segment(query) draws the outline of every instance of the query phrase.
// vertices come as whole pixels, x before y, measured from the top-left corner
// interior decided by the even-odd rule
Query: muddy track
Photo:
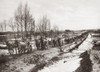
[[[41,63],[36,65],[34,68],[29,71],[30,72],[37,72],[45,67],[47,67],[53,64],[53,63],[58,61],[62,59],[61,55],[60,57],[61,54],[58,55],[58,56],[51,58],[53,59],[48,60],[48,62],[41,62]]]
[[[37,72],[45,67],[52,65],[53,63],[58,61],[64,58],[62,58],[62,55],[67,53],[65,52],[61,52],[58,56],[54,57],[50,60],[47,62],[42,62],[44,63],[40,62],[42,63],[36,65],[34,68],[29,71],[30,72]],[[85,37],[82,41],[75,45],[76,46],[70,49],[69,48],[69,52],[71,52],[77,48],[85,41],[87,37]]]
[[[24,70],[22,70],[23,69],[28,67],[29,69],[25,72],[37,72],[45,67],[49,66],[56,62],[57,62],[62,59],[63,59],[62,56],[64,54],[66,54],[66,52],[59,52],[59,49],[57,48],[51,48],[50,50],[38,51],[37,51],[33,53],[20,56],[20,58],[18,57],[19,58],[14,60],[16,61],[9,61],[14,64],[10,66],[8,64],[9,67],[6,68],[9,69],[5,71],[5,70],[2,72],[13,72],[17,71],[15,70],[20,68],[15,68],[17,69],[13,70],[15,71],[10,71],[12,70],[9,68],[14,67],[16,66],[14,65],[19,64],[15,67],[18,67],[21,65],[23,66],[20,67],[21,70],[20,72],[24,72]],[[71,47],[71,51],[67,53],[70,53],[74,50],[78,48],[84,41],[87,37],[83,37],[81,42],[80,40],[74,47]],[[17,62],[19,63],[14,63]]]

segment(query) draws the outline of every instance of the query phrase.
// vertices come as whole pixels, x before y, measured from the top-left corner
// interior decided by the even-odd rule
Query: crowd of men
[[[77,40],[77,39],[81,39],[81,37],[82,37],[87,33],[82,33],[81,35],[69,38],[59,37],[51,38],[47,37],[47,38],[42,36],[39,38],[34,38],[35,46],[37,50],[43,50],[54,47],[58,47],[61,51],[61,47],[65,44],[68,44],[73,42]],[[6,41],[6,44],[10,54],[13,54],[14,52],[14,48],[16,52],[16,54],[20,54],[28,52],[31,52],[32,51],[32,47],[31,40],[25,39],[27,40],[22,40],[20,41],[16,40],[15,39],[13,43],[9,41]]]
[[[39,39],[35,39],[35,43],[38,50],[43,50],[49,48],[50,46],[53,47],[58,47],[56,46],[61,47],[61,38],[54,38],[56,39],[52,38],[48,38],[50,39],[41,37]]]

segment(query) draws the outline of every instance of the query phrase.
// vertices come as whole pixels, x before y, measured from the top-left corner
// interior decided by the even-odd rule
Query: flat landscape
[[[73,42],[69,44],[65,44],[61,47],[63,51],[62,53],[59,48],[60,47],[51,47],[45,50],[34,50],[30,53],[20,54],[22,55],[18,54],[16,56],[16,54],[9,56],[9,55],[1,57],[3,58],[1,59],[0,60],[2,61],[0,66],[0,72],[74,72],[72,71],[79,72],[97,72],[95,71],[99,70],[99,51],[97,50],[93,50],[93,46],[94,46],[92,42],[94,38],[89,34],[87,34],[83,36],[73,41]],[[85,68],[85,67],[89,67],[90,68]],[[96,55],[96,59],[95,57]]]
[[[100,72],[100,0],[0,0],[0,72]]]

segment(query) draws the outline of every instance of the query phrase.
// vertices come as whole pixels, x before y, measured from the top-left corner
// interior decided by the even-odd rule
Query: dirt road
[[[38,71],[39,72],[72,72],[76,71],[77,72],[83,72],[81,71],[82,69],[81,70],[77,70],[81,65],[82,58],[80,58],[80,55],[86,51],[92,48],[93,44],[92,46],[91,41],[92,41],[90,37],[88,36],[86,40],[77,48],[79,49],[74,50],[70,53],[66,53],[59,56],[60,59],[62,59],[56,62],[52,62],[54,63],[48,67],[44,67],[43,69]]]
[[[50,48],[46,50],[40,51],[38,51],[38,50],[28,54],[19,55],[11,56],[10,60],[5,63],[1,64],[0,67],[0,72],[39,72],[37,71],[42,72],[49,72],[50,69],[50,72],[59,72],[59,69],[64,70],[63,72],[65,71],[70,72],[71,72],[78,68],[80,64],[79,63],[81,59],[80,57],[79,59],[79,55],[88,49],[87,46],[88,48],[89,43],[88,45],[89,42],[87,42],[91,39],[87,38],[78,48],[78,49],[76,48],[77,50],[74,50],[69,53],[63,52],[65,53],[61,53],[59,50],[59,48],[55,47],[57,48]],[[74,46],[78,45],[79,42],[77,42],[77,44],[72,43],[73,44],[63,46],[63,47],[65,50],[66,52],[66,50],[74,48]],[[86,48],[84,48],[85,46]],[[80,42],[81,44],[81,41]]]

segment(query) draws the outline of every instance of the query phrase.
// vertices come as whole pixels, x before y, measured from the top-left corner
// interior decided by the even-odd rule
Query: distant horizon
[[[76,31],[87,30],[100,30],[100,28],[98,29],[86,29],[74,30],[67,29],[63,30],[58,30],[61,31],[69,30],[72,31]],[[7,32],[18,32],[16,31],[0,31],[0,33]],[[19,32],[21,32],[20,30]]]

